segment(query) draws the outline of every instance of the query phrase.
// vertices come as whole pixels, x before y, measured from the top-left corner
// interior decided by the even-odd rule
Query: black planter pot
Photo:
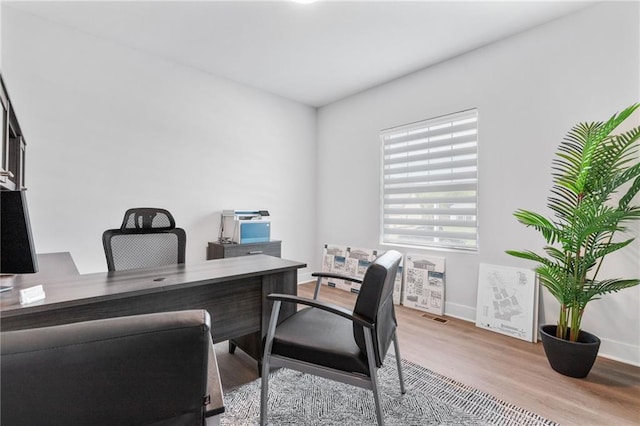
[[[543,346],[548,360],[552,368],[559,373],[570,377],[579,378],[583,378],[587,376],[591,369],[595,361],[600,345],[600,340],[597,336],[581,330],[577,342],[573,342],[556,337],[557,325],[542,325],[540,329]]]

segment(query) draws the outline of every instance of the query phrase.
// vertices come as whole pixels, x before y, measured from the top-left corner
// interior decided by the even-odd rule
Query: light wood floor
[[[640,368],[599,357],[588,377],[584,379],[574,379],[560,375],[551,369],[545,357],[541,343],[533,344],[478,328],[473,323],[446,317],[448,321],[444,324],[422,316],[423,312],[397,305],[398,331],[401,356],[408,360],[564,425],[640,425]],[[240,350],[233,355],[228,354],[226,342],[215,345],[223,388],[227,391],[258,377],[256,363]],[[321,299],[350,308],[356,297],[348,292],[322,286]],[[299,296],[312,297],[313,283],[299,285]]]

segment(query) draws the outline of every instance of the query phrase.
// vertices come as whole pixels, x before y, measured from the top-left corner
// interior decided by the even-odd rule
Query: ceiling
[[[323,1],[307,4],[284,1],[80,1],[60,2],[4,1],[3,5],[154,55],[315,107],[321,106],[448,59],[586,7],[590,2],[567,1],[499,1],[495,2],[475,1]]]

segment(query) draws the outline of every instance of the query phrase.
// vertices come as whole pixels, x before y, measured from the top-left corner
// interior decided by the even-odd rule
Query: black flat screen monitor
[[[26,199],[24,191],[0,191],[0,273],[18,274],[25,273],[34,273],[38,271],[37,259],[34,247]]]

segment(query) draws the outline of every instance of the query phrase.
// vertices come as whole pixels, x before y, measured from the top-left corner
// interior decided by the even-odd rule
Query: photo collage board
[[[330,244],[325,244],[323,251],[322,271],[336,273],[358,278],[363,279],[367,268],[376,258],[384,253],[384,251],[340,245]],[[340,279],[330,278],[324,278],[322,284],[354,293],[358,293],[360,289],[361,284]],[[397,274],[394,286],[394,304],[401,304],[402,280],[403,276],[401,263]]]
[[[409,307],[439,315],[443,315],[444,311],[445,283],[445,258],[413,254],[406,254],[396,276],[393,296],[394,304],[402,304]],[[363,248],[358,248],[342,245],[324,244],[322,271],[347,275],[362,279],[369,264],[385,251]],[[360,289],[360,284],[340,279],[330,278],[324,278],[322,284],[354,293],[358,293]]]

